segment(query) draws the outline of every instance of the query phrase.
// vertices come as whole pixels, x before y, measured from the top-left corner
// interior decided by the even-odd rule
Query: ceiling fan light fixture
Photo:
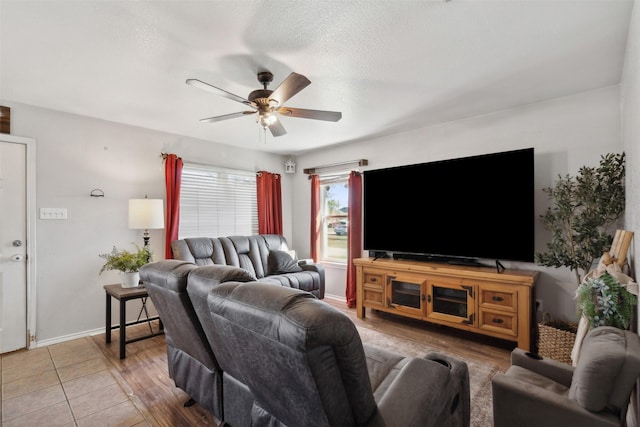
[[[269,112],[267,112],[258,116],[257,123],[261,126],[266,129],[273,124],[277,120],[276,116]]]

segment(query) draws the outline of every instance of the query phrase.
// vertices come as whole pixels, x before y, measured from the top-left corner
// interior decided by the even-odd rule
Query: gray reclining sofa
[[[303,290],[313,294],[320,299],[324,298],[325,284],[325,275],[323,265],[312,263],[300,263],[293,261],[288,252],[290,248],[285,237],[281,235],[269,234],[258,234],[249,236],[237,236],[210,238],[205,237],[189,238],[173,241],[171,245],[174,259],[188,261],[199,266],[216,265],[227,265],[242,268],[249,272],[254,280],[271,283]]]
[[[246,269],[224,265],[197,266],[187,261],[166,260],[145,265],[141,270],[141,277],[165,326],[169,373],[176,385],[227,425],[234,427],[255,426],[356,426],[469,426],[469,377],[466,363],[432,352],[422,358],[404,357],[378,348],[362,345],[355,326],[347,316],[305,291],[290,288],[274,281],[255,281]]]

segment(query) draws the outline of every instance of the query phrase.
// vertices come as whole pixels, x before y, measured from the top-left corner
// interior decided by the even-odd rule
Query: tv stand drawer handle
[[[499,318],[493,318],[492,321],[493,323],[500,324],[504,323],[504,320]]]
[[[492,296],[492,300],[499,302],[503,301],[504,299],[503,297],[499,296]]]

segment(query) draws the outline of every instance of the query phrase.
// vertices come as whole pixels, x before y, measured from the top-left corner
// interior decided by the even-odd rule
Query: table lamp
[[[164,228],[164,218],[163,199],[150,199],[146,197],[143,199],[129,199],[129,218],[128,223],[130,229],[143,229],[144,231],[143,238],[145,247],[148,247],[150,238],[148,229],[160,229]]]

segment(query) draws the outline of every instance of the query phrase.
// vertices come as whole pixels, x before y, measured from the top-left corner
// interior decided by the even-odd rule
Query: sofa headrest
[[[233,243],[235,250],[238,254],[245,254],[249,253],[250,249],[250,241],[248,236],[229,236],[228,239]]]
[[[219,238],[198,237],[196,238],[189,238],[172,241],[171,246],[173,255],[175,259],[188,261],[199,265],[226,264],[235,265],[234,259],[235,253],[232,242],[223,237]]]
[[[576,368],[575,368],[568,398],[576,400],[585,409],[596,412],[609,408],[615,412],[627,406],[632,388],[640,372],[640,337],[633,332],[611,327],[604,326],[593,329],[585,336]]]
[[[224,283],[213,289],[208,298],[210,310],[236,324],[250,329],[254,332],[285,343],[289,346],[300,351],[311,344],[308,339],[319,334],[326,334],[339,336],[342,331],[340,326],[345,327],[350,335],[346,340],[354,339],[352,334],[357,332],[348,318],[332,307],[318,301],[312,294],[292,288],[258,282],[249,282],[245,283]]]
[[[289,249],[287,241],[285,237],[281,235],[275,234],[265,234],[261,235],[264,239],[267,247],[270,251],[276,250],[283,251],[288,251]]]
[[[143,265],[140,269],[140,276],[143,281],[156,284],[158,286],[169,289],[176,292],[184,292],[187,284],[187,278],[190,272],[197,269],[197,266],[187,261],[171,260],[164,260]]]

